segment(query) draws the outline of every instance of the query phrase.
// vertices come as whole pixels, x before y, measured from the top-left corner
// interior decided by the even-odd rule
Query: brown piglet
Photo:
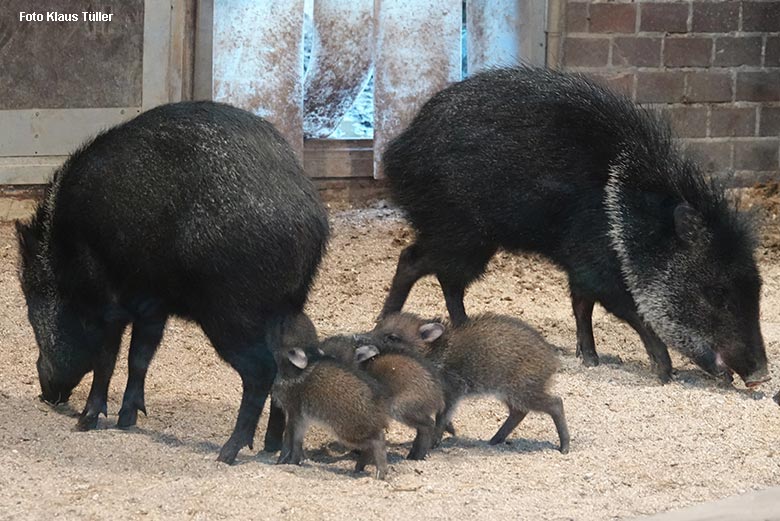
[[[386,345],[414,349],[439,367],[445,384],[445,411],[437,417],[435,439],[438,443],[451,418],[456,404],[464,396],[482,394],[494,395],[503,401],[509,409],[509,417],[488,443],[501,444],[530,411],[545,412],[551,416],[558,431],[561,453],[568,453],[570,439],[561,398],[549,393],[549,385],[560,364],[553,348],[534,328],[512,317],[488,313],[473,317],[457,327],[450,327],[447,322],[428,321],[409,313],[393,313],[378,322],[372,334]]]

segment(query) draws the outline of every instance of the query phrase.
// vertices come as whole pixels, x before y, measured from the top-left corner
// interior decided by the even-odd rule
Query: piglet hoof
[[[561,445],[559,449],[559,450],[561,454],[568,454],[570,450],[570,447],[568,442],[566,442],[562,444]]]
[[[456,436],[456,432],[452,423],[450,422],[446,425],[445,429],[445,433],[446,432],[453,436]]]
[[[416,461],[421,461],[425,459],[427,455],[427,451],[419,449],[419,450],[412,449],[408,455],[407,456],[407,460]]]
[[[276,464],[290,464],[291,460],[291,452],[285,452],[287,453],[282,453],[277,460]]]
[[[375,473],[374,477],[378,480],[385,480],[387,475],[387,471],[386,469],[378,468]]]

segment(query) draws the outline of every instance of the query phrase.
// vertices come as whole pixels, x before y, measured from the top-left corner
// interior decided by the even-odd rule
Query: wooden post
[[[461,80],[461,46],[462,0],[375,0],[376,43],[375,48],[374,139],[375,161],[374,176],[380,178],[381,152],[390,140],[409,123],[420,107],[432,95],[449,84]]]
[[[282,133],[302,160],[303,156],[302,98],[302,56],[303,0],[213,0],[213,100],[225,102],[246,109],[267,119]]]

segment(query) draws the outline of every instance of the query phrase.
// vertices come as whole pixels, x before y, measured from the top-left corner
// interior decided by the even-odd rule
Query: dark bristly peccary
[[[241,447],[252,445],[256,427],[276,370],[271,349],[280,344],[278,322],[301,311],[326,246],[328,234],[327,213],[288,144],[269,122],[242,110],[213,102],[184,102],[157,107],[103,133],[78,149],[55,174],[31,222],[16,224],[21,254],[21,281],[39,350],[38,368],[43,400],[53,403],[64,402],[87,372],[94,371],[93,383],[77,428],[93,429],[100,413],[106,413],[107,393],[124,327],[132,323],[128,382],[117,424],[127,426],[135,424],[138,410],[144,411],[144,379],[170,314],[198,322],[218,352],[242,377],[243,395],[235,429],[219,454],[219,460],[232,463]]]
[[[368,335],[342,335],[328,338],[321,343],[320,348],[327,354],[335,357],[346,363],[354,363],[363,369],[385,387],[390,397],[389,408],[391,417],[416,430],[416,435],[407,458],[411,460],[424,460],[434,442],[435,428],[435,418],[444,411],[445,401],[438,370],[418,354],[408,349],[401,349]]]
[[[376,468],[375,478],[384,479],[387,472],[386,450],[384,433],[388,420],[387,397],[380,385],[368,375],[325,354],[317,348],[300,349],[295,347],[277,354],[279,370],[272,391],[274,401],[285,411],[286,419],[283,446],[278,463],[300,464],[304,458],[303,441],[309,424],[313,422],[328,427],[344,444],[361,451],[354,472],[362,472],[368,463],[373,462]]]
[[[440,440],[450,421],[458,401],[467,395],[488,394],[496,396],[506,404],[510,415],[489,442],[494,445],[502,443],[531,410],[550,414],[555,424],[560,442],[560,452],[569,452],[570,438],[561,399],[549,393],[549,385],[559,365],[554,349],[536,330],[515,318],[487,313],[473,317],[454,327],[435,321],[426,321],[410,313],[392,313],[378,322],[372,334],[387,346],[394,346],[399,349],[414,349],[439,366],[445,385],[445,409],[436,419],[435,443]]]
[[[395,198],[416,230],[416,241],[401,253],[393,282],[381,315],[401,310],[412,286],[422,275],[435,274],[441,284],[450,317],[456,325],[465,322],[464,289],[484,272],[486,264],[498,249],[542,253],[567,272],[577,329],[577,352],[587,367],[599,364],[592,332],[592,309],[597,302],[636,329],[662,381],[670,381],[672,368],[666,343],[680,349],[710,373],[728,379],[735,370],[749,386],[769,380],[765,350],[759,324],[760,277],[753,254],[754,244],[750,226],[740,217],[719,188],[705,179],[695,163],[680,153],[665,120],[580,75],[528,67],[487,70],[441,91],[425,104],[408,128],[387,146],[382,162]]]

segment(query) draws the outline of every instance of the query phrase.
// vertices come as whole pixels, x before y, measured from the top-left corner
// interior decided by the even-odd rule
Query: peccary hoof
[[[117,427],[121,429],[126,429],[135,426],[137,422],[137,410],[133,409],[126,410],[120,410],[118,419],[117,423]]]
[[[238,453],[241,447],[238,446],[230,441],[228,441],[222,448],[217,458],[217,461],[231,465],[235,462]]]
[[[96,428],[98,423],[98,414],[82,414],[79,418],[75,428],[78,431],[85,432]]]
[[[580,354],[582,361],[583,366],[588,367],[594,367],[598,366],[600,362],[597,353],[592,353],[581,351]]]

